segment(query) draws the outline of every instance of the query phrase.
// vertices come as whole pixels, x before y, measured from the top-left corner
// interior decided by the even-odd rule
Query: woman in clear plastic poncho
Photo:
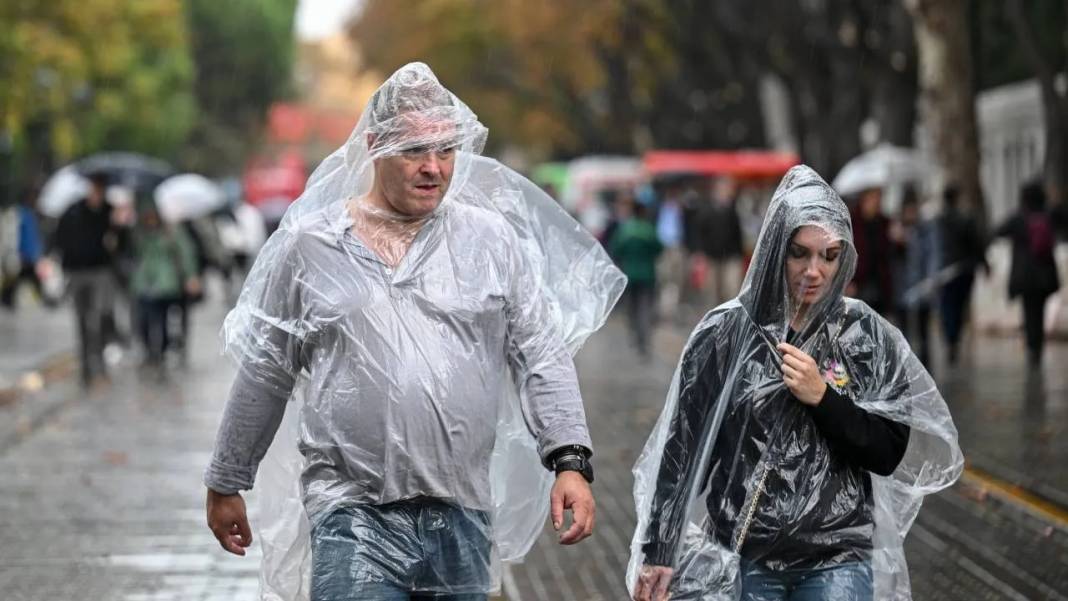
[[[240,365],[205,481],[209,489],[209,522],[224,548],[241,555],[249,542],[239,490],[251,489],[255,477],[261,503],[257,520],[263,552],[261,598],[269,600],[344,599],[382,595],[477,599],[500,587],[500,562],[521,559],[540,532],[549,508],[549,488],[576,477],[551,479],[555,452],[590,445],[571,355],[602,324],[626,282],[596,241],[534,184],[494,160],[479,156],[488,133],[471,110],[440,84],[426,64],[413,63],[399,69],[375,93],[347,143],[323,161],[260,254],[222,331],[226,350]],[[585,536],[572,525],[561,540]]]
[[[949,412],[934,383],[898,331],[861,301],[842,297],[856,263],[849,214],[840,197],[810,168],[798,165],[785,176],[770,205],[740,296],[710,311],[690,336],[661,416],[635,468],[635,495],[639,518],[628,573],[628,586],[636,599],[674,599],[773,601],[911,599],[902,541],[924,497],[953,483],[962,469],[962,458]]]

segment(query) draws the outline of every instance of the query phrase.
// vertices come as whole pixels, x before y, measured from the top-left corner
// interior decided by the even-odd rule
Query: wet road
[[[86,599],[111,601],[255,599],[257,557],[235,558],[221,551],[204,525],[202,473],[233,370],[218,354],[215,335],[223,309],[209,306],[197,313],[192,364],[162,384],[152,375],[139,372],[128,357],[114,371],[113,384],[85,395],[65,377],[0,409],[0,599],[11,601]],[[973,478],[926,502],[906,544],[916,600],[1068,599],[1068,530],[1055,502],[1068,486],[1065,436],[1068,374],[1051,366],[1068,364],[1068,347],[1055,347],[1043,376],[1026,371],[1016,340],[985,340],[959,369],[940,374],[960,429],[964,452],[993,479],[1043,493],[1027,503],[991,488],[986,480]],[[508,586],[513,600],[624,599],[623,577],[634,521],[630,468],[659,412],[683,337],[674,331],[659,331],[653,361],[641,364],[629,350],[623,324],[614,318],[581,352],[578,363],[597,453],[598,528],[594,538],[574,548],[559,547],[548,529],[523,565],[512,567]],[[0,315],[3,337],[16,343],[2,352],[5,381],[16,381],[14,349],[22,339],[44,358],[50,349],[37,332],[48,331],[50,340],[63,340],[68,314],[26,311],[17,323]]]

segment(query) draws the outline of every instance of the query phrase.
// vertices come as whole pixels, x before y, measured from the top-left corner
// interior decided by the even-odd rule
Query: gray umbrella
[[[76,164],[78,171],[84,175],[103,174],[107,176],[110,184],[121,184],[135,189],[150,190],[174,173],[174,169],[165,161],[141,154],[129,152],[105,152],[92,155],[83,159]]]

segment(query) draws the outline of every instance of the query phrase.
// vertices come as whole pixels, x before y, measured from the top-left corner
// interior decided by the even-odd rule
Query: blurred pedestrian
[[[741,221],[737,209],[737,184],[731,177],[723,176],[712,181],[710,198],[701,204],[695,216],[696,246],[706,265],[707,271],[703,293],[703,309],[713,308],[734,297],[740,287],[742,276],[743,243]]]
[[[770,205],[746,280],[737,299],[711,310],[689,337],[660,418],[634,470],[638,523],[632,542],[627,582],[635,600],[702,599],[749,601],[875,601],[911,599],[903,543],[924,496],[953,484],[964,465],[946,401],[897,330],[862,302],[842,296],[856,263],[848,209],[833,189],[808,167],[796,166],[786,174]]]
[[[894,302],[891,264],[889,259],[892,255],[892,248],[889,237],[890,220],[883,214],[882,203],[882,189],[872,188],[862,191],[851,213],[854,241],[858,255],[856,272],[848,290],[847,294],[865,302],[877,312],[885,315],[892,311]]]
[[[179,226],[184,232],[186,237],[191,240],[195,251],[195,273],[200,286],[187,290],[183,290],[177,308],[179,315],[179,335],[175,343],[183,363],[187,363],[189,351],[191,347],[191,314],[196,305],[200,304],[204,299],[209,270],[216,271],[226,282],[232,263],[232,258],[221,237],[215,217],[211,215],[205,215],[196,218],[182,221]]]
[[[941,215],[936,219],[936,225],[940,251],[940,270],[946,279],[941,288],[940,297],[940,315],[947,351],[947,360],[952,365],[958,361],[960,345],[976,271],[981,266],[987,274],[991,270],[985,258],[985,247],[978,220],[961,209],[959,200],[960,192],[958,186],[950,184],[943,190]]]
[[[215,215],[215,222],[222,244],[230,258],[229,268],[224,276],[226,283],[226,294],[228,303],[234,305],[253,260],[265,241],[266,229],[261,213],[255,207],[243,202],[239,202],[232,208],[228,208]]]
[[[138,227],[134,239],[134,265],[131,277],[131,292],[137,303],[138,324],[145,356],[145,366],[162,369],[165,364],[165,353],[169,348],[168,316],[172,309],[181,305],[183,295],[199,292],[200,282],[196,270],[195,249],[191,240],[182,228],[163,223],[155,206],[150,201],[143,204]]]
[[[53,246],[60,256],[63,269],[68,279],[67,292],[73,301],[80,345],[81,379],[84,386],[89,386],[99,377],[107,377],[103,351],[109,331],[113,326],[114,296],[116,287],[113,262],[119,243],[119,231],[112,219],[112,207],[104,200],[109,177],[100,173],[90,173],[90,189],[86,197],[70,206],[59,219],[54,235]]]
[[[28,283],[33,287],[42,303],[49,307],[55,306],[56,302],[46,291],[43,284],[43,275],[51,268],[44,256],[43,241],[36,216],[29,204],[36,199],[36,194],[31,191],[25,194],[18,202],[0,212],[0,228],[6,231],[1,237],[14,241],[7,250],[0,252],[5,258],[0,261],[4,271],[0,288],[0,303],[5,308],[12,311],[16,309],[18,291],[21,284]]]
[[[629,210],[630,214],[618,226],[609,245],[609,252],[628,279],[626,294],[628,298],[628,320],[638,353],[644,359],[650,358],[650,343],[656,287],[656,268],[657,260],[663,249],[654,226],[649,220],[649,209],[645,205],[634,203]]]
[[[1054,249],[1056,240],[1053,216],[1046,206],[1045,190],[1038,181],[1026,183],[1020,191],[1020,209],[996,229],[993,238],[1006,237],[1012,242],[1012,259],[1008,290],[1010,298],[1020,297],[1022,303],[1023,319],[1029,366],[1040,367],[1044,343],[1044,310],[1047,298],[1058,290],[1060,286],[1054,255]]]
[[[20,254],[20,217],[17,205],[5,205],[6,199],[0,198],[0,284],[5,290],[9,282],[15,280],[22,269],[22,260]]]
[[[687,263],[686,249],[684,245],[685,229],[682,200],[682,189],[676,182],[670,182],[665,188],[657,209],[656,222],[656,232],[663,249],[657,264],[657,278],[659,285],[659,296],[657,310],[661,317],[675,319],[687,275],[686,267]]]
[[[920,204],[914,189],[908,187],[901,204],[899,218],[891,225],[890,236],[894,246],[893,258],[894,268],[895,314],[898,325],[925,367],[929,367],[930,355],[929,333],[933,296],[937,289],[936,280],[940,265],[939,241],[935,224],[921,216]]]
[[[633,215],[633,210],[637,202],[636,197],[632,190],[626,189],[612,189],[601,191],[601,200],[609,209],[609,215],[607,223],[601,234],[600,238],[603,246],[611,256],[611,243],[619,226]]]
[[[424,63],[413,63],[399,69],[374,93],[348,143],[325,160],[261,252],[236,307],[226,319],[225,338],[241,362],[206,475],[208,524],[224,549],[243,556],[252,536],[240,490],[249,489],[282,419],[290,396],[302,382],[299,441],[279,452],[294,454],[293,481],[281,482],[273,505],[302,506],[288,496],[300,489],[311,529],[266,533],[264,569],[277,569],[283,582],[264,576],[265,590],[278,586],[307,594],[304,554],[310,545],[310,596],[316,601],[425,598],[483,600],[499,579],[499,541],[519,534],[547,503],[562,545],[588,538],[594,525],[590,444],[573,362],[563,328],[580,339],[601,323],[624,282],[599,245],[533,184],[495,161],[479,157],[487,132],[467,106],[442,86]],[[553,470],[557,475],[548,498],[536,492]],[[516,428],[498,438],[498,428],[514,414]],[[564,530],[564,510],[571,509],[573,522]],[[527,494],[507,495],[518,486]]]

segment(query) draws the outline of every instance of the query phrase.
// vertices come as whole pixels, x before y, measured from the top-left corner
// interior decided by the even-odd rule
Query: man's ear
[[[377,139],[377,135],[373,133],[367,133],[367,145],[368,149],[374,148],[374,144]]]

